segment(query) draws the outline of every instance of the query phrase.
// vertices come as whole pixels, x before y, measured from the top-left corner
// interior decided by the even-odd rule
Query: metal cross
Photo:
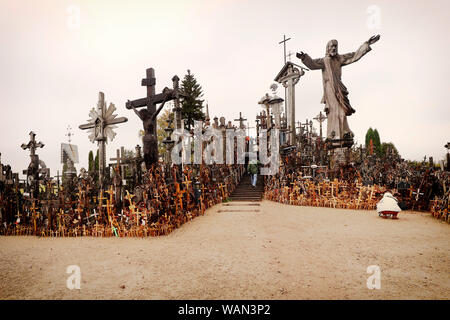
[[[71,131],[72,129],[70,125],[67,127],[67,131],[68,131],[66,135],[68,138],[68,142],[70,145],[71,141],[71,137],[74,135]]]
[[[321,111],[320,111],[319,115],[318,115],[314,118],[313,119],[319,122],[320,126],[320,137],[322,140],[322,122],[323,122],[328,118],[324,115],[323,115]]]
[[[283,40],[278,43],[281,44],[283,43],[284,49],[284,64],[286,64],[286,42],[292,38],[290,38],[286,39],[285,35],[283,35]]]

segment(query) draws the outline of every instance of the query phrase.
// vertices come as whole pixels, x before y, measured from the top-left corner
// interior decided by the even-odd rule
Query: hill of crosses
[[[27,169],[14,167],[0,162],[0,235],[32,235],[42,237],[142,237],[166,235],[198,216],[205,214],[206,209],[222,202],[267,200],[297,206],[309,206],[366,210],[374,210],[386,191],[394,196],[403,210],[427,211],[438,219],[450,222],[449,208],[450,164],[448,153],[446,161],[435,163],[432,158],[417,162],[404,160],[391,143],[381,143],[378,131],[369,129],[364,146],[354,144],[354,136],[345,119],[354,112],[346,96],[346,89],[331,69],[323,75],[331,79],[324,87],[325,110],[303,122],[295,120],[295,87],[301,77],[316,69],[338,68],[326,61],[335,55],[336,44],[332,41],[327,44],[328,55],[324,58],[312,59],[303,51],[297,55],[307,69],[287,60],[274,80],[287,90],[285,99],[278,97],[276,83],[258,102],[263,110],[253,119],[256,126],[250,127],[248,120],[240,113],[237,119],[227,120],[223,117],[210,118],[208,105],[199,104],[202,111],[187,119],[185,107],[191,96],[181,88],[178,76],[173,76],[171,85],[157,94],[155,70],[150,67],[141,83],[148,91],[145,97],[127,101],[119,110],[130,117],[138,117],[143,123],[142,145],[125,146],[113,153],[114,158],[106,159],[107,142],[113,140],[121,124],[127,121],[127,117],[117,117],[115,104],[106,105],[104,92],[99,92],[97,106],[89,112],[90,120],[78,127],[98,149],[95,157],[89,156],[89,169],[81,168],[78,174],[75,165],[78,161],[77,147],[70,143],[62,144],[61,157],[64,168],[62,175],[53,176],[37,152],[46,145],[36,139],[40,132],[29,132],[29,141],[19,146],[30,155],[30,163]],[[351,55],[342,55],[341,65],[353,63],[360,59],[380,37],[374,36]],[[250,176],[255,171],[261,173],[257,183],[250,183]],[[249,134],[249,128],[256,129],[256,137]],[[24,179],[19,178],[18,169],[22,169]],[[163,114],[167,116],[164,121],[159,121]],[[326,119],[327,127],[321,128]],[[398,216],[380,215],[385,218]]]

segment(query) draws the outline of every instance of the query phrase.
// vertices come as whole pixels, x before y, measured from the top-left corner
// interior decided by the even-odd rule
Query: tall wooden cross
[[[259,130],[260,124],[259,126],[260,119],[257,117],[259,117],[257,114],[256,118],[255,123],[256,121],[256,134],[258,138],[259,136]]]
[[[35,154],[37,148],[43,148],[45,144],[40,141],[36,142],[35,138],[36,134],[32,130],[29,134],[30,136],[30,141],[26,144],[22,144],[21,147],[23,150],[30,149],[30,156],[31,160],[28,169],[22,172],[27,175],[27,182],[34,184],[34,197],[36,197],[39,191],[38,184],[40,170],[39,169],[39,156]]]
[[[320,138],[322,139],[323,135],[322,137],[322,122],[324,122],[327,118],[327,116],[323,115],[321,111],[320,111],[319,115],[318,115],[314,118],[313,119],[319,122],[320,126]]]
[[[284,64],[286,64],[286,42],[292,38],[287,38],[287,40],[285,35],[283,35],[283,40],[278,43],[281,44],[283,43],[284,49]]]
[[[22,144],[21,147],[23,150],[30,149],[30,156],[34,156],[37,148],[41,148],[45,146],[41,141],[37,142],[36,142],[35,138],[36,134],[32,131],[28,134],[30,135],[30,141],[26,144]]]
[[[241,112],[239,112],[239,117],[238,119],[234,119],[234,121],[239,121],[239,127],[240,129],[244,129],[245,128],[244,123],[244,121],[247,121],[247,119],[244,119],[242,116]]]
[[[116,167],[120,170],[122,179],[123,181],[126,177],[125,172],[125,168],[129,166],[129,160],[128,162],[125,156],[125,150],[123,146],[119,149],[121,150],[117,149],[116,154],[116,158],[110,158],[110,161],[116,161]]]
[[[157,131],[157,125],[156,118],[157,116],[164,106],[165,102],[175,100],[175,105],[174,109],[175,113],[175,121],[176,129],[181,128],[181,109],[179,106],[179,98],[187,96],[179,90],[179,77],[175,75],[172,79],[173,85],[173,89],[164,88],[163,92],[155,95],[155,85],[156,83],[155,72],[153,68],[148,68],[146,71],[146,78],[142,79],[141,84],[147,88],[147,97],[126,102],[126,109],[133,109],[143,122],[145,134],[143,139],[144,159],[147,169],[149,169],[152,164],[158,162],[158,151],[156,139]],[[146,106],[146,111],[137,111],[136,108],[141,108]],[[156,107],[157,103],[162,105],[157,110]]]
[[[97,106],[97,110],[92,109],[89,114],[91,118],[89,119],[87,124],[80,125],[79,128],[83,130],[89,129],[90,134],[89,138],[92,143],[96,141],[98,142],[99,150],[99,178],[100,186],[103,187],[104,173],[106,162],[106,154],[105,145],[108,138],[112,141],[116,134],[113,130],[116,124],[123,123],[129,120],[125,117],[116,118],[117,114],[113,114],[116,108],[111,102],[107,109],[103,91],[99,93],[99,98]]]

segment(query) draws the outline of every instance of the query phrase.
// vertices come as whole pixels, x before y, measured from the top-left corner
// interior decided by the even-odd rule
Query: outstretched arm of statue
[[[369,40],[365,42],[360,46],[356,52],[349,53],[341,55],[341,60],[342,58],[341,64],[342,66],[350,64],[357,61],[363,57],[367,52],[371,51],[371,49],[370,45],[376,42],[380,39],[380,35],[376,35],[378,36],[372,36]]]
[[[373,44],[379,40],[380,39],[380,35],[375,35],[377,36],[373,36],[367,41],[369,45]]]
[[[132,104],[131,106],[136,115],[143,121],[142,117],[141,116],[137,110]],[[129,103],[129,100],[128,101]]]
[[[296,54],[296,57],[302,60],[302,63],[309,68],[313,70],[316,69],[321,69],[324,67],[323,58],[316,59],[312,59],[309,55],[301,51],[301,52]]]

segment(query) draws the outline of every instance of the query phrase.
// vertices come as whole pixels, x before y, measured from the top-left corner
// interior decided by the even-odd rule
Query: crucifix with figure
[[[164,88],[162,92],[163,93],[155,94],[155,87],[156,83],[155,72],[153,68],[146,69],[146,78],[142,80],[141,85],[147,87],[147,97],[138,99],[132,101],[128,100],[126,103],[126,109],[133,109],[137,116],[142,120],[144,130],[143,145],[144,161],[147,169],[149,169],[153,164],[158,162],[159,155],[158,154],[157,129],[157,124],[156,120],[157,116],[164,106],[164,104],[168,101],[174,100],[175,121],[176,129],[181,129],[181,107],[179,106],[180,98],[187,96],[179,89],[179,77],[175,75],[172,79],[174,89]],[[156,108],[156,104],[161,104],[157,110]],[[138,111],[137,108],[144,108]]]

